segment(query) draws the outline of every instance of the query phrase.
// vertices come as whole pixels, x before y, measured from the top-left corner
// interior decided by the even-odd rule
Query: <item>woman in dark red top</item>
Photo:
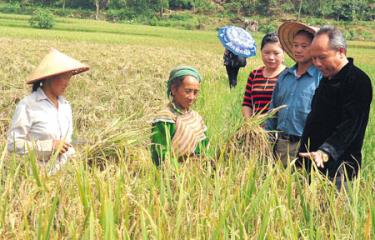
[[[269,110],[269,105],[276,82],[280,73],[287,67],[283,64],[284,58],[284,53],[276,33],[268,33],[262,38],[261,49],[262,59],[264,66],[254,70],[249,75],[244,96],[242,111],[243,116],[247,118],[255,114],[265,112]]]

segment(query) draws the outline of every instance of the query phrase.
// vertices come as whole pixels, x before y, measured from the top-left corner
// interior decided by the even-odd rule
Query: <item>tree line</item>
[[[190,10],[196,12],[202,12],[210,14],[220,13],[233,14],[245,16],[252,16],[256,15],[265,16],[280,16],[283,14],[293,14],[298,16],[308,16],[326,18],[332,18],[338,20],[350,21],[359,20],[375,20],[375,4],[374,0],[7,0],[6,2],[22,6],[38,6],[79,9],[85,9],[96,10],[98,16],[99,12],[103,10],[116,10],[123,11],[123,14],[141,14],[143,15],[158,14],[162,16],[169,10]]]

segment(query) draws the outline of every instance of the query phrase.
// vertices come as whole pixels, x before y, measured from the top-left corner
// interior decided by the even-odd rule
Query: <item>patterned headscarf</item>
[[[170,74],[169,78],[167,82],[167,96],[169,97],[171,94],[171,86],[174,79],[185,76],[191,76],[195,78],[196,78],[200,83],[202,79],[199,73],[195,68],[190,66],[186,66],[182,65],[175,68],[170,72]]]

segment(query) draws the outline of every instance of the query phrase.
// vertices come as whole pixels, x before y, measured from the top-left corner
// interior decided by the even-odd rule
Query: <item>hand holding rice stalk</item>
[[[272,156],[272,150],[269,139],[270,137],[270,133],[262,127],[262,123],[263,123],[287,105],[280,106],[271,110],[265,114],[257,114],[245,120],[244,124],[230,137],[229,141],[226,146],[226,155],[237,155],[241,154],[247,159],[260,159],[265,160]]]

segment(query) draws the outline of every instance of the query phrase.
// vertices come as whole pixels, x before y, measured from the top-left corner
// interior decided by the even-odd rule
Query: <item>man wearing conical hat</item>
[[[288,166],[288,162],[292,161],[297,158],[297,153],[300,141],[307,116],[311,110],[311,100],[322,76],[319,70],[312,64],[312,60],[309,49],[315,33],[317,29],[298,22],[284,22],[278,29],[280,42],[284,50],[297,64],[287,69],[279,75],[272,97],[270,105],[270,109],[276,108],[286,104],[286,107],[280,110],[275,117],[266,122],[266,129],[278,132],[274,150],[276,157],[280,159],[284,166]]]
[[[76,74],[89,70],[89,67],[55,49],[51,49],[28,79],[26,83],[32,85],[32,93],[21,100],[18,104],[14,113],[8,135],[8,151],[17,153],[23,155],[28,154],[30,155],[35,154],[40,165],[46,167],[48,174],[54,174],[62,167],[75,152],[71,144],[71,140],[73,131],[72,112],[70,105],[63,95],[69,83],[71,77]]]

